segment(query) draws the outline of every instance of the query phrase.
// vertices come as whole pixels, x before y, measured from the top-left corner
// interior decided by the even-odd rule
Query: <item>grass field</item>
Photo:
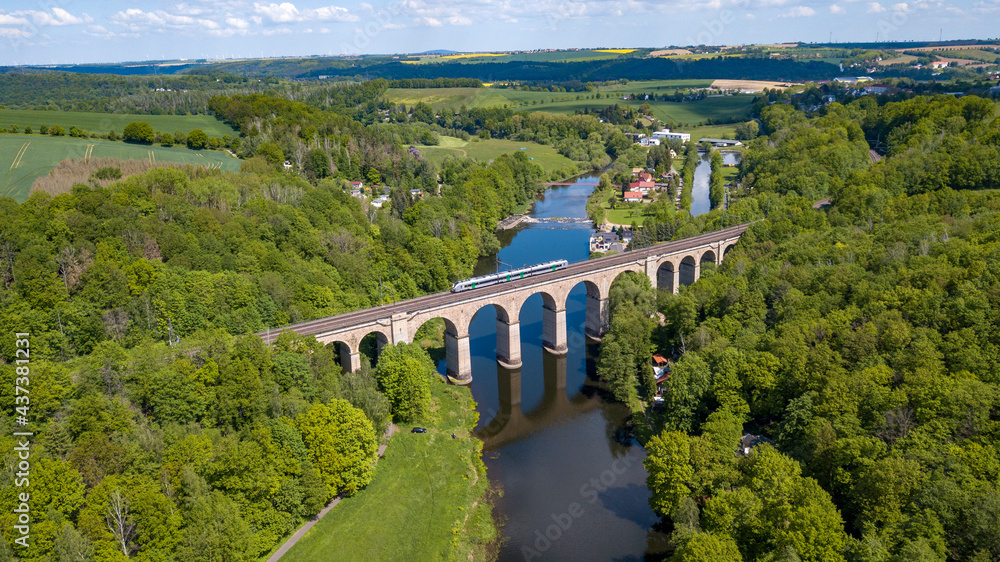
[[[473,400],[468,388],[451,386],[435,381],[432,387],[434,405],[433,420],[420,425],[429,429],[426,434],[410,433],[411,426],[403,425],[388,445],[384,456],[377,464],[372,482],[354,496],[345,499],[313,527],[283,559],[290,561],[449,560],[484,560],[482,549],[477,543],[491,540],[495,533],[488,504],[478,503],[489,485],[478,459],[481,444],[468,430],[475,425]],[[452,431],[459,438],[451,439]]]
[[[26,126],[31,126],[37,134],[41,125],[50,126],[59,125],[67,131],[74,126],[89,132],[103,134],[113,130],[120,135],[128,123],[145,121],[149,123],[154,130],[172,134],[176,131],[189,132],[194,129],[200,129],[210,136],[221,137],[225,135],[235,136],[239,134],[225,123],[213,117],[205,115],[180,116],[176,115],[139,115],[62,111],[26,110],[0,109],[0,127],[8,128],[12,125],[18,125],[21,131]]]
[[[506,105],[517,111],[529,110],[568,114],[587,108],[598,110],[616,104],[638,108],[646,101],[640,100],[622,100],[619,94],[653,92],[658,90],[673,92],[674,88],[705,87],[711,85],[712,80],[658,81],[632,82],[626,85],[608,86],[604,93],[615,94],[610,97],[592,98],[594,94],[537,92],[487,88],[439,88],[417,89],[390,89],[386,95],[392,103],[411,105],[423,100],[438,110],[465,107],[494,107]],[[709,97],[701,100],[680,103],[654,101],[650,103],[654,117],[662,120],[685,124],[689,128],[699,126],[710,118],[716,120],[734,118],[743,119],[748,117],[754,95],[736,95],[732,96]]]
[[[645,217],[645,207],[637,209],[618,208],[613,210],[609,209],[605,209],[605,221],[612,224],[629,226],[634,222],[638,227],[643,225]],[[647,204],[641,204],[645,206]]]
[[[439,163],[449,156],[466,156],[482,162],[491,160],[503,154],[512,154],[518,152],[523,147],[526,154],[548,174],[567,167],[575,167],[578,163],[558,153],[554,147],[531,142],[514,141],[502,139],[477,140],[464,141],[453,137],[441,136],[441,144],[436,146],[417,146],[423,156],[434,162]]]
[[[240,161],[223,152],[211,151],[196,151],[183,148],[170,148],[129,144],[117,142],[66,137],[54,137],[39,135],[0,135],[0,197],[10,197],[20,202],[27,198],[32,184],[36,179],[46,174],[63,160],[71,158],[94,158],[149,159],[153,162],[174,162],[208,166],[231,170],[239,170]]]

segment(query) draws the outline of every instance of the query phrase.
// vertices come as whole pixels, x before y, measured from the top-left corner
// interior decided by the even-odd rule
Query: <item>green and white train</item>
[[[452,292],[459,292],[497,284],[504,283],[566,268],[568,264],[567,260],[557,260],[506,272],[501,272],[472,278],[456,282],[451,289]]]

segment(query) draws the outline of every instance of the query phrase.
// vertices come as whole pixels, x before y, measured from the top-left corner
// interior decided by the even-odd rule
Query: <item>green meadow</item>
[[[196,151],[185,148],[138,145],[118,142],[78,138],[19,134],[15,135],[0,135],[0,197],[10,197],[20,202],[25,200],[34,181],[47,173],[63,160],[72,158],[77,159],[89,158],[148,159],[153,162],[173,162],[185,164],[201,165],[235,171],[239,169],[240,161],[223,152],[215,151]]]
[[[534,163],[539,164],[548,175],[569,167],[575,168],[578,163],[560,154],[554,147],[533,142],[527,142],[498,139],[481,140],[477,138],[466,141],[452,137],[442,136],[440,144],[435,146],[416,145],[422,156],[434,162],[440,163],[449,156],[458,156],[469,157],[478,161],[486,162],[504,154],[512,154],[518,152],[524,152]]]
[[[354,496],[343,500],[311,529],[283,558],[288,561],[467,560],[484,558],[483,543],[496,537],[488,503],[479,502],[489,484],[479,457],[480,441],[470,434],[469,428],[475,425],[475,405],[468,389],[436,381],[432,386],[433,402],[431,420],[420,424],[428,429],[427,433],[410,433],[411,425],[401,425],[391,440],[382,459],[377,463],[372,481]]]
[[[148,122],[154,130],[171,134],[177,131],[187,133],[194,129],[201,129],[209,136],[220,137],[224,135],[237,136],[237,132],[224,122],[207,115],[140,115],[66,111],[28,110],[0,109],[0,128],[8,128],[12,125],[17,125],[22,132],[25,126],[31,126],[36,134],[42,125],[50,127],[57,125],[62,127],[68,132],[71,126],[75,126],[91,133],[105,134],[112,130],[119,134],[123,132],[125,126],[132,122]]]

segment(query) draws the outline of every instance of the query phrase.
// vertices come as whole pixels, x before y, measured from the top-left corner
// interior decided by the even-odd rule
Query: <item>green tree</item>
[[[151,125],[147,122],[131,122],[123,129],[123,140],[127,142],[145,144],[152,144],[154,140],[155,134]]]
[[[743,560],[736,543],[732,537],[702,532],[698,532],[691,535],[675,550],[674,555],[670,558],[670,562],[742,562]]]
[[[375,374],[380,390],[390,402],[394,418],[400,421],[411,422],[423,419],[429,411],[430,401],[430,385],[436,374],[433,363],[425,350],[416,344],[398,344],[384,347],[378,360]]]
[[[373,466],[376,460],[377,439],[371,423],[363,412],[342,399],[333,399],[327,404],[316,404],[296,418],[296,423],[313,465],[318,469],[327,486],[328,499],[338,494],[350,495],[366,485],[371,479]]]
[[[690,444],[688,436],[678,431],[665,431],[658,435],[652,437],[646,447],[647,455],[643,462],[647,472],[646,484],[651,494],[649,501],[650,507],[656,512],[662,515],[670,515],[681,500],[691,495],[691,483],[694,477],[694,473],[690,463]]]
[[[253,548],[254,541],[251,529],[241,515],[238,506],[219,491],[213,491],[189,502],[185,510],[186,527],[183,534],[183,538],[177,548],[177,553],[180,559],[196,562],[210,562],[222,560],[242,561],[255,559]]]
[[[255,154],[264,158],[272,165],[280,165],[285,159],[284,155],[279,145],[273,142],[263,142],[256,149]]]
[[[209,139],[206,133],[199,129],[194,129],[186,136],[186,143],[188,148],[198,150],[206,148]]]

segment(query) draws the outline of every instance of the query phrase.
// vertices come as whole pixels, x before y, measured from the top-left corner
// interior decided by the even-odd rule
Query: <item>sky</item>
[[[905,2],[858,0],[543,0],[401,0],[360,2],[355,0],[275,2],[244,0],[191,0],[180,2],[149,0],[4,0],[0,6],[0,65],[87,63],[209,58],[245,58],[287,56],[416,53],[431,50],[480,51],[602,47],[611,48],[754,44],[789,42],[835,42],[889,40],[985,39],[1000,36],[1000,0],[917,0]]]

